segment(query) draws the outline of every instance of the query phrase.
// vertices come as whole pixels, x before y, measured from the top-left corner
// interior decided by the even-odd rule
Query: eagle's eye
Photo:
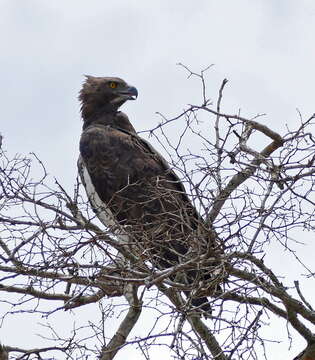
[[[109,87],[113,89],[117,88],[117,83],[115,82],[110,82],[109,85]]]

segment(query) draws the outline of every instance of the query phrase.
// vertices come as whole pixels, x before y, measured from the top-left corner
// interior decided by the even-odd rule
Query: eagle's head
[[[81,110],[83,118],[86,118],[90,116],[94,113],[103,109],[109,111],[117,111],[120,106],[128,100],[134,100],[138,97],[138,92],[136,88],[127,84],[125,81],[120,78],[114,77],[100,77],[86,76],[86,79],[80,92],[79,98],[82,104]]]

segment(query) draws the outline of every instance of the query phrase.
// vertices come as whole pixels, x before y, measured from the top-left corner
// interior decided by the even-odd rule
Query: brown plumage
[[[180,180],[160,154],[146,141],[137,135],[127,116],[117,109],[126,101],[137,98],[137,90],[121,79],[117,78],[94,77],[88,76],[79,95],[82,104],[83,130],[80,142],[81,166],[85,166],[95,191],[103,204],[109,211],[112,217],[126,228],[133,242],[138,245],[139,253],[160,269],[169,267],[185,260],[185,256],[196,239],[201,220],[190,201]],[[205,296],[191,299],[194,306],[201,306],[205,310],[211,310]],[[191,270],[186,273],[189,283],[197,282],[201,275],[195,270]],[[211,277],[202,275],[203,279]],[[107,225],[113,224],[110,220]],[[92,191],[87,189],[88,194]]]
[[[311,342],[310,342],[304,351],[302,351],[299,355],[294,358],[294,360],[315,360],[315,344]]]

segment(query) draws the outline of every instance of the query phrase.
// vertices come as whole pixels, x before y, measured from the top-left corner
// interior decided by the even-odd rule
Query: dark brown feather
[[[115,101],[115,94],[110,91],[106,83],[113,80],[122,82],[122,86],[128,86],[124,81],[118,78],[96,78],[88,77],[80,94],[80,99],[82,103],[82,115],[84,122],[83,131],[80,142],[80,152],[97,193],[100,198],[106,205],[119,223],[123,226],[128,225],[129,232],[134,240],[139,243],[140,248],[147,251],[150,261],[154,263],[161,269],[179,263],[189,250],[190,244],[196,238],[198,228],[202,222],[187,196],[181,182],[160,154],[153,149],[151,145],[137,135],[127,116],[117,110],[121,103]],[[203,304],[203,309],[210,310],[206,297],[192,299],[195,306]],[[196,271],[189,271],[188,276],[191,283],[197,275]],[[116,108],[113,104],[119,104]]]

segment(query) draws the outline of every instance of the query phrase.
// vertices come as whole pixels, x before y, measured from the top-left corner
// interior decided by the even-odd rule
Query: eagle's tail
[[[199,298],[193,298],[191,302],[194,307],[202,310],[208,314],[209,315],[211,315],[212,311],[212,309],[208,299],[206,297],[203,297]]]

